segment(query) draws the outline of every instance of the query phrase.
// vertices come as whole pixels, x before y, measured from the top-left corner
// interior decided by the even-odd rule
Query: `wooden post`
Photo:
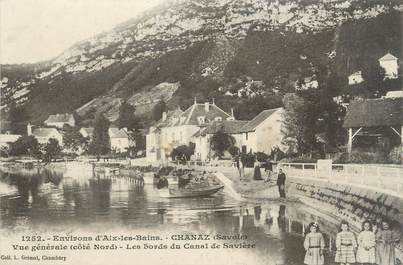
[[[352,132],[352,128],[348,128],[348,141],[347,150],[349,154],[352,152],[352,144],[353,136],[352,138],[353,133]]]

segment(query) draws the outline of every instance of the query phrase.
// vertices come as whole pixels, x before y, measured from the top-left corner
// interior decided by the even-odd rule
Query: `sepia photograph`
[[[0,265],[11,265],[133,265],[403,265],[403,0],[0,0]]]

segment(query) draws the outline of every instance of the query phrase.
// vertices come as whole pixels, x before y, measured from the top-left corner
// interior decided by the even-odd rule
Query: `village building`
[[[127,130],[124,128],[120,129],[118,128],[112,127],[108,129],[108,133],[110,138],[110,143],[111,151],[116,153],[120,153],[127,152],[130,146],[129,142],[129,138]]]
[[[63,146],[63,135],[55,128],[41,128],[43,127],[36,128],[32,128],[32,124],[28,124],[27,127],[27,132],[28,136],[34,136],[38,141],[38,143],[43,144],[47,144],[49,140],[53,138],[57,140],[60,146]]]
[[[65,113],[67,114],[58,114],[50,115],[47,120],[43,121],[46,126],[53,126],[62,129],[64,125],[68,125],[72,127],[76,126],[75,125],[75,120],[73,115],[71,114]]]
[[[318,88],[319,84],[317,80],[316,81],[316,76],[312,76],[314,77],[306,77],[302,80],[298,81],[295,82],[295,89],[298,90],[307,90],[313,88],[315,89]]]
[[[390,150],[393,148],[403,144],[403,97],[397,97],[395,98],[390,98],[370,99],[354,101],[349,104],[343,126],[348,129],[348,144],[347,148],[349,153],[351,153],[353,148],[353,142],[356,148],[360,147],[360,151],[378,152],[376,150]]]
[[[213,153],[210,147],[210,141],[212,136],[216,133],[220,131],[229,135],[233,137],[235,141],[235,146],[241,146],[241,141],[242,135],[241,128],[249,121],[229,120],[225,120],[221,121],[216,121],[212,122],[206,126],[201,126],[199,130],[192,137],[193,141],[195,144],[195,150],[194,155],[196,160],[208,160],[213,157]]]
[[[265,152],[266,154],[270,154],[271,150],[276,147],[277,147],[283,150],[284,148],[281,142],[283,138],[281,130],[282,124],[282,114],[285,110],[282,108],[275,109],[265,110],[260,113],[254,118],[243,126],[240,130],[242,134],[239,147],[243,153],[250,152]]]
[[[348,76],[348,84],[350,85],[354,85],[359,84],[363,82],[364,82],[364,80],[362,76],[362,71],[357,71]]]
[[[386,54],[378,60],[380,65],[385,71],[385,79],[394,79],[398,78],[398,67],[399,69],[398,62],[398,58],[388,52],[387,54]]]
[[[0,148],[4,148],[4,147],[8,148],[12,142],[13,143],[16,142],[21,136],[22,135],[15,134],[11,134],[5,133],[7,134],[0,134]]]
[[[199,129],[200,125],[206,125],[213,121],[221,121],[231,119],[231,116],[213,103],[206,102],[204,103],[197,103],[195,99],[194,104],[184,111],[178,109],[168,113],[163,113],[163,117],[158,121],[156,125],[150,128],[149,132],[146,137],[146,156],[149,161],[163,160],[164,161],[175,147],[182,145],[189,145],[192,141],[192,137]]]

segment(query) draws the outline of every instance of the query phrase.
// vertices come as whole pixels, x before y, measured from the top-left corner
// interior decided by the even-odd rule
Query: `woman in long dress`
[[[357,258],[357,262],[362,264],[365,265],[374,264],[375,262],[375,234],[372,230],[371,223],[368,221],[364,221],[362,226],[362,230],[358,236],[358,248],[356,258]]]
[[[381,225],[381,229],[377,231],[376,236],[376,243],[377,265],[395,265],[395,246],[399,241],[399,236],[396,232],[391,230],[388,221],[383,221]]]
[[[336,247],[337,249],[335,257],[335,262],[346,265],[351,264],[356,262],[355,250],[357,247],[357,243],[355,237],[355,235],[350,231],[349,230],[349,225],[347,222],[343,221],[341,224],[341,232],[338,233],[336,239]]]
[[[260,163],[256,160],[254,164],[254,180],[262,180],[260,167]]]
[[[311,265],[323,265],[324,263],[323,248],[324,250],[325,244],[324,239],[322,234],[320,233],[318,224],[316,223],[311,223],[308,228],[310,232],[306,235],[304,242],[304,247],[306,251],[304,262],[304,264]]]

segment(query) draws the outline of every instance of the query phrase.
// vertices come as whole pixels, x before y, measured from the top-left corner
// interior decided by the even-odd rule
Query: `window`
[[[245,136],[246,140],[248,140],[248,134],[247,132]]]
[[[198,123],[200,124],[204,124],[205,122],[205,117],[203,116],[199,116],[198,119]]]

